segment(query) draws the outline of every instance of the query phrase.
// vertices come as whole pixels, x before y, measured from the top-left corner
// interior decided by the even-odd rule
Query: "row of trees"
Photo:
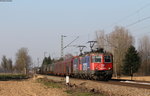
[[[31,67],[32,63],[31,57],[30,57],[28,53],[28,49],[26,48],[21,48],[21,50],[20,48],[16,54],[16,59],[14,65],[11,59],[7,59],[7,57],[5,56],[2,57],[1,66],[1,71],[5,72],[6,73],[14,72],[27,74],[29,71]]]
[[[13,70],[12,60],[11,59],[7,59],[5,55],[4,57],[3,55],[1,65],[4,72],[12,72]],[[2,71],[2,70],[1,69],[1,71]]]
[[[103,30],[96,33],[98,43],[98,47],[103,48],[107,51],[111,52],[113,54],[114,58],[114,74],[117,76],[121,76],[123,72],[122,71],[125,58],[126,55],[128,50],[130,47],[135,45],[135,40],[133,36],[132,36],[128,30],[123,27],[118,27],[118,26],[114,28],[114,29],[111,33],[107,34],[106,35],[104,30]],[[138,71],[135,75],[150,75],[150,50],[150,41],[148,37],[146,36],[144,36],[138,41],[137,46],[138,55],[140,56],[141,60],[141,62],[140,67]]]
[[[49,55],[48,57],[44,57],[42,64],[43,65],[45,65],[52,64],[52,63],[54,60],[53,61]]]
[[[142,75],[150,75],[150,38],[148,36],[144,36],[140,38],[142,39],[139,40],[139,44],[138,49],[142,62],[141,61],[141,66],[139,70],[139,74]]]

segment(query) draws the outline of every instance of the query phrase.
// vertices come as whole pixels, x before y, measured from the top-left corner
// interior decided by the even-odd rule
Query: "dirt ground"
[[[64,92],[63,89],[53,88],[48,88],[45,86],[37,82],[36,83],[36,79],[27,79],[29,80],[15,81],[0,81],[0,96],[67,96],[67,93]]]

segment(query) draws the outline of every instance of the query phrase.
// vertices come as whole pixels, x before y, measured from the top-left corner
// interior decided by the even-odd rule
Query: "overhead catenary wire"
[[[129,27],[141,22],[146,20],[149,19],[150,19],[150,16],[143,18],[134,22],[130,24],[126,25],[126,27]]]
[[[145,29],[150,27],[150,25],[147,25],[140,28],[134,29],[131,31],[135,31],[133,32]]]
[[[150,6],[150,3],[147,4],[137,10],[136,13],[137,13],[142,10],[145,9],[145,8]]]
[[[146,8],[150,6],[150,3],[147,4],[138,9],[134,12],[132,14],[128,15],[117,21],[109,26],[107,27],[111,27],[117,24],[118,23],[119,23],[135,15],[139,14],[139,12]]]
[[[64,49],[70,45],[80,37],[78,35],[75,39],[68,44],[62,49]]]

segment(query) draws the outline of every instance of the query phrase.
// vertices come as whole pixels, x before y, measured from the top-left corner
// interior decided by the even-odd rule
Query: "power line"
[[[129,27],[141,22],[146,20],[149,19],[150,19],[150,16],[143,18],[130,24],[128,25],[125,26],[128,27]]]
[[[143,26],[143,27],[132,30],[132,31],[136,31],[139,30],[137,31],[145,29],[150,27],[150,25],[146,26]]]
[[[136,12],[138,12],[144,9],[149,6],[150,6],[150,3],[147,4],[137,10]]]
[[[75,39],[68,44],[62,49],[64,49],[70,45],[80,37],[78,35]]]
[[[118,23],[123,21],[132,16],[133,16],[137,14],[144,9],[149,6],[150,6],[150,3],[147,4],[137,10],[131,14],[126,16],[119,20],[107,27],[110,27],[117,24]]]

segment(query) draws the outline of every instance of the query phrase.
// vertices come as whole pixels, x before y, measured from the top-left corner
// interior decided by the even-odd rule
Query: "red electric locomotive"
[[[82,56],[76,57],[73,59],[73,72],[75,77],[90,79],[106,80],[107,80],[111,79],[113,72],[113,59],[112,54],[108,53],[99,53],[95,52],[97,53],[90,53]]]

